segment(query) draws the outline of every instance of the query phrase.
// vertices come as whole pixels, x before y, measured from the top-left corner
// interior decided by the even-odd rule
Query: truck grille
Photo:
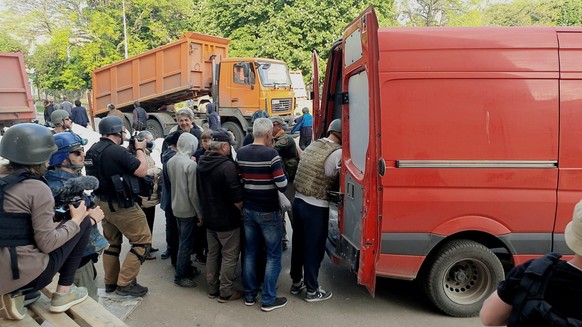
[[[271,100],[272,108],[272,112],[287,112],[292,110],[291,105],[292,107],[292,99],[288,98],[283,98],[281,99],[273,99]]]

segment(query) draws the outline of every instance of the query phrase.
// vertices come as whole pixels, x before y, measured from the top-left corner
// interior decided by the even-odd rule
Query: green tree
[[[398,8],[399,12],[399,20],[409,26],[427,26],[470,25],[478,25],[481,21],[480,15],[481,1],[477,0],[403,0]]]

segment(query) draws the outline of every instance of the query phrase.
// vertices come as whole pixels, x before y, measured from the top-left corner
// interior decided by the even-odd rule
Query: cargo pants
[[[126,286],[133,282],[139,273],[142,262],[134,253],[128,252],[122,266],[120,266],[120,262],[119,255],[124,236],[128,239],[134,251],[143,257],[146,253],[146,245],[151,247],[152,237],[145,215],[141,208],[135,203],[133,207],[127,208],[119,208],[116,203],[112,203],[115,212],[111,212],[108,202],[104,201],[96,201],[103,211],[106,217],[102,220],[103,233],[110,246],[103,255],[104,277],[105,284],[116,284],[119,286]]]

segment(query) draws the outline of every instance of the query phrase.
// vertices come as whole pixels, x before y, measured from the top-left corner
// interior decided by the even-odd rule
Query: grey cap
[[[58,149],[54,141],[52,132],[45,127],[37,124],[27,123],[24,123],[15,125],[7,130],[0,142],[0,155],[11,162],[26,165],[32,165],[41,164],[47,162],[53,153]]]
[[[285,123],[282,117],[278,116],[272,116],[268,118],[274,123],[277,123],[281,125],[282,127]]]
[[[305,113],[303,114],[308,113],[309,113],[309,108],[307,107],[303,107],[302,109],[302,113]]]

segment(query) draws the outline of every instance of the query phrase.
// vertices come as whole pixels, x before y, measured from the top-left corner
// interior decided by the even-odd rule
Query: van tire
[[[147,127],[146,129],[153,135],[154,139],[160,138],[164,138],[163,131],[161,124],[155,119],[151,118],[147,120]]]
[[[501,262],[493,252],[482,244],[473,241],[460,239],[452,241],[446,244],[438,251],[429,265],[424,278],[424,289],[430,300],[441,310],[449,315],[457,317],[470,317],[478,315],[485,299],[496,289],[498,284],[504,277],[504,271]]]
[[[245,136],[245,134],[239,124],[236,123],[231,121],[228,121],[221,124],[221,127],[233,133],[235,140],[237,143],[234,147],[236,151],[237,149],[241,147]]]

